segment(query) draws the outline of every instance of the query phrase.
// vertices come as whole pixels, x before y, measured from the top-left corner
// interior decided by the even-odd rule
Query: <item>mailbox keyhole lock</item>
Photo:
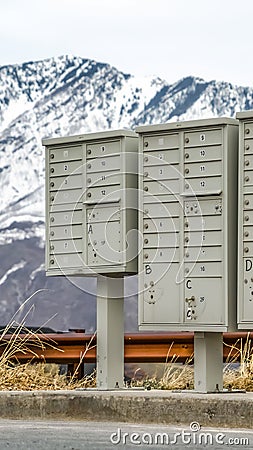
[[[189,305],[188,306],[192,305],[190,304],[195,301],[195,296],[192,296],[188,298],[185,298],[185,302]]]

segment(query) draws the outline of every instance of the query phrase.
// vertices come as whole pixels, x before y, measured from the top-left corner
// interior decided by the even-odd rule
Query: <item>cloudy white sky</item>
[[[33,0],[0,0],[0,65],[12,64],[66,54],[70,54],[112,64],[122,71],[136,75],[157,75],[171,82],[188,75],[198,76],[208,80],[212,79],[229,81],[236,84],[253,86],[253,43],[252,32],[253,0],[247,0]]]

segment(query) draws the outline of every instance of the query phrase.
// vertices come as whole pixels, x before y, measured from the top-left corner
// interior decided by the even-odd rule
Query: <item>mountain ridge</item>
[[[118,71],[116,67],[84,58],[65,55],[59,57],[0,67],[0,187],[1,191],[0,204],[0,284],[1,288],[0,309],[4,322],[8,322],[21,302],[40,289],[47,289],[34,297],[35,304],[27,320],[33,325],[45,324],[49,317],[54,317],[49,325],[60,329],[77,327],[95,330],[95,303],[91,295],[73,286],[73,282],[63,278],[46,279],[44,272],[44,153],[41,142],[42,138],[81,134],[113,128],[134,128],[139,125],[212,117],[226,116],[233,117],[237,111],[253,108],[253,88],[233,85],[226,82],[206,81],[200,78],[189,76],[172,83],[157,77],[138,77]],[[137,329],[136,312],[136,298],[133,294],[126,302],[127,329],[133,331]],[[131,289],[137,283],[134,278],[127,281]],[[21,319],[28,312],[26,307],[18,314]],[[71,297],[75,309],[68,304]]]

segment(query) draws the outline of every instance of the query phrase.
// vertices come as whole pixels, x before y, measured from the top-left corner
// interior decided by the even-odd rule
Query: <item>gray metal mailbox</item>
[[[46,275],[54,275],[130,274],[137,272],[137,169],[138,137],[134,132],[123,130],[117,130],[60,138],[42,140],[46,151]]]
[[[239,220],[238,227],[238,329],[253,329],[253,111],[245,111],[236,114],[239,121],[239,188],[238,205],[239,211],[238,216]]]
[[[141,330],[172,330],[213,331],[220,332],[235,328],[236,320],[236,252],[237,230],[237,179],[238,123],[235,119],[218,118],[194,121],[171,123],[138,127],[140,160],[139,165],[139,229],[142,235],[142,242],[139,260],[139,326]]]

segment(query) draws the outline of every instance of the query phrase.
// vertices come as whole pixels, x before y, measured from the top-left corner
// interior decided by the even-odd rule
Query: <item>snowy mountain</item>
[[[171,84],[162,79],[153,77],[141,78],[122,73],[110,65],[76,57],[64,56],[36,62],[0,67],[0,188],[1,192],[0,205],[0,285],[1,289],[0,302],[1,321],[3,325],[9,321],[21,303],[38,289],[50,289],[37,293],[18,315],[19,321],[32,303],[33,307],[27,318],[27,323],[41,325],[50,318],[54,317],[48,325],[60,329],[75,327],[90,330],[95,327],[95,300],[63,278],[46,279],[44,273],[44,155],[41,143],[42,137],[64,136],[112,128],[133,128],[137,125],[218,116],[234,116],[236,111],[253,108],[253,88],[233,86],[229,83],[212,81],[208,82],[198,78],[188,77]],[[130,297],[127,303],[127,328],[131,330],[136,328],[136,302],[134,297]],[[90,286],[95,281],[85,280]]]

